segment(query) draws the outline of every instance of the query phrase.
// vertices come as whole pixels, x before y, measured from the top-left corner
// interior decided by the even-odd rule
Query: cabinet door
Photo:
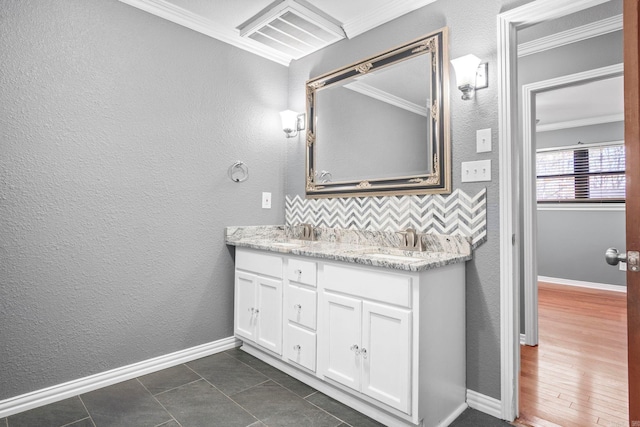
[[[367,395],[406,413],[410,413],[411,379],[411,311],[404,309],[364,301],[363,306],[362,344],[361,353],[363,366],[362,393]]]
[[[258,276],[256,278],[257,292],[256,311],[256,343],[282,356],[282,281]]]
[[[361,367],[359,351],[361,343],[361,326],[362,304],[361,300],[323,292],[321,296],[321,303],[322,319],[319,332],[320,345],[319,351],[320,373],[324,376],[356,390],[360,390],[360,371]]]
[[[256,307],[255,303],[256,291],[256,276],[251,274],[240,272],[236,272],[235,283],[235,311],[234,326],[235,334],[241,337],[251,340],[255,340],[255,313]]]

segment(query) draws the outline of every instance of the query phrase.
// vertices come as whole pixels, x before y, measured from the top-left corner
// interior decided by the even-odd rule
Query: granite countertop
[[[318,228],[313,229],[316,240],[312,241],[298,239],[300,234],[296,227],[280,226],[252,226],[248,227],[226,227],[225,232],[225,240],[228,245],[250,248],[286,254],[319,258],[390,269],[418,272],[466,261],[472,259],[471,246],[468,238],[461,236],[453,236],[433,234],[426,234],[422,236],[426,250],[421,252],[398,249],[400,237],[398,233]]]

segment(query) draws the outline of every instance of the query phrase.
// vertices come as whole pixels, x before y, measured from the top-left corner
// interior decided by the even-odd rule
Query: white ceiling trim
[[[376,27],[380,25],[432,3],[438,0],[390,0],[384,5],[367,11],[353,20],[343,23],[343,28],[348,38],[352,38]]]
[[[189,11],[163,0],[118,0],[124,3],[198,32],[258,55],[283,65],[288,66],[290,62],[290,57],[267,47],[257,47],[245,39],[239,38],[236,31],[228,31],[217,29],[215,24],[211,21]]]
[[[527,42],[518,45],[518,57],[522,57],[538,53],[555,48],[613,32],[622,30],[622,15],[618,15],[612,17],[551,35]]]
[[[268,59],[286,66],[290,65],[291,56],[252,40],[240,37],[236,29],[224,29],[212,21],[190,11],[175,5],[166,0],[118,0],[124,3],[157,16],[219,40]],[[383,5],[364,11],[361,15],[341,25],[348,38],[352,38],[396,18],[432,3],[438,0],[390,0]]]
[[[427,108],[416,104],[405,99],[392,94],[365,83],[359,81],[355,81],[342,87],[352,90],[361,94],[381,101],[424,117],[428,117],[428,113]]]
[[[609,115],[577,120],[546,124],[547,125],[536,125],[536,132],[544,132],[572,128],[595,125],[616,122],[624,121],[624,112],[619,114]]]

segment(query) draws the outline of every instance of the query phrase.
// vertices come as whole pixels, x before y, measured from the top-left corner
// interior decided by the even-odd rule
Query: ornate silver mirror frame
[[[449,114],[448,63],[448,46],[447,27],[390,50],[310,80],[306,82],[307,110],[306,157],[306,196],[310,198],[414,194],[451,193],[451,174]],[[338,180],[333,182],[325,177],[331,177],[331,171],[318,171],[317,166],[318,127],[317,100],[320,92],[332,87],[349,83],[366,74],[395,65],[421,55],[430,55],[427,68],[431,68],[425,83],[428,87],[430,96],[424,117],[427,122],[428,137],[425,138],[427,170],[402,176],[358,178],[354,180]],[[360,152],[360,161],[366,162],[366,152]],[[397,144],[399,141],[384,141],[389,144]],[[393,127],[396,123],[388,123]]]

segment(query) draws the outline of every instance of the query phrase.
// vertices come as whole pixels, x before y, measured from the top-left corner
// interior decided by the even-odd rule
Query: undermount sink
[[[389,260],[399,261],[406,262],[414,262],[422,260],[418,257],[409,256],[397,255],[375,252],[377,253],[368,253],[362,254],[371,258]]]
[[[302,243],[284,242],[272,242],[274,243],[270,243],[274,246],[287,248],[298,247],[303,245]]]

